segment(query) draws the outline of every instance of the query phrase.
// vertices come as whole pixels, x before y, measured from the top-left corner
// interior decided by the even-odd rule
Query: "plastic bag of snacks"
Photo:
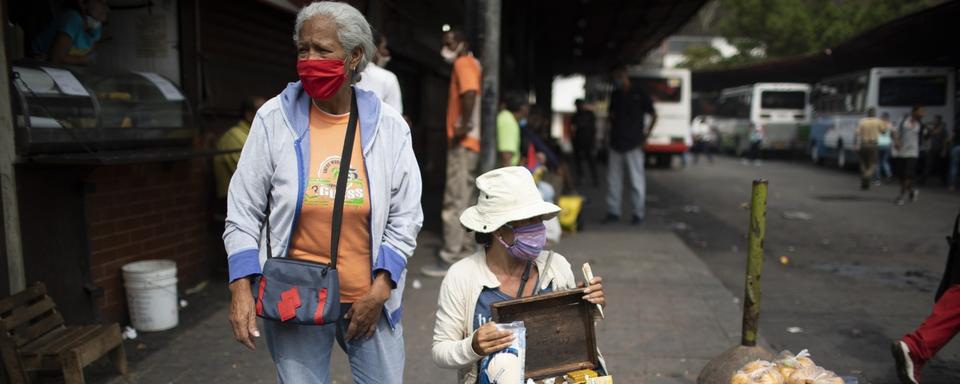
[[[786,384],[844,384],[844,380],[831,371],[825,369],[814,365],[795,370],[787,379]]]
[[[740,370],[735,373],[731,380],[731,384],[785,384],[784,378],[775,364],[768,361],[758,360],[747,364]]]
[[[513,384],[524,384],[525,350],[526,350],[525,329],[523,321],[517,321],[512,323],[500,324],[495,324],[499,330],[512,332],[516,337],[509,347],[486,357],[481,361],[480,383]]]
[[[796,355],[794,355],[788,351],[782,351],[775,362],[780,372],[784,378],[789,378],[794,371],[806,367],[817,366],[812,360],[808,351],[805,349]]]

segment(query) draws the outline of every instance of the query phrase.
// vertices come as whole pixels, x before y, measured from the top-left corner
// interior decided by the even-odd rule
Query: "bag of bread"
[[[844,384],[843,379],[838,376],[833,372],[814,365],[814,366],[803,367],[796,370],[786,379],[786,384]]]
[[[789,351],[782,351],[775,362],[781,374],[785,378],[789,378],[795,370],[806,367],[817,366],[810,357],[809,351],[805,349],[796,355],[794,355]]]
[[[758,360],[747,364],[733,375],[731,379],[731,384],[784,384],[784,378],[780,373],[776,365],[768,361]]]

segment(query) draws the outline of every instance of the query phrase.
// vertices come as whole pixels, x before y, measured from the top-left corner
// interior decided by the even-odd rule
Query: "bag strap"
[[[348,177],[350,172],[350,166],[356,133],[358,114],[358,110],[356,92],[351,87],[351,109],[347,129],[344,140],[343,150],[339,166],[337,185],[332,218],[331,243],[331,252],[329,268],[336,269],[337,263],[340,236]]]
[[[328,267],[336,269],[343,212],[343,208],[345,201],[346,187],[349,174],[349,170],[356,133],[358,114],[357,100],[355,91],[351,90],[352,94],[351,99],[351,107],[338,174],[337,186],[334,204],[331,235],[331,255]],[[272,252],[270,225],[271,204],[269,190],[267,196],[265,223],[266,231],[267,258],[273,258]]]
[[[545,264],[544,270],[539,272],[538,278],[536,284],[537,284],[533,292],[533,296],[539,295],[541,288],[541,282],[547,279],[550,269],[551,261],[554,254],[554,251],[549,251]]]
[[[269,189],[267,193],[267,198],[265,218],[266,235],[267,255],[268,259],[273,257],[272,252],[270,222],[269,217],[271,213],[271,208],[270,197],[271,199]]]
[[[533,263],[533,261],[528,261],[523,272],[516,297],[516,298],[520,298],[523,296],[523,292],[526,284],[528,282]]]

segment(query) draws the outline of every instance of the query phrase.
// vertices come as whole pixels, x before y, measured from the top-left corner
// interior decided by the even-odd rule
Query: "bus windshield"
[[[676,103],[681,101],[682,85],[682,79],[678,77],[631,77],[633,83],[638,85],[645,90],[654,102],[669,102]]]
[[[762,91],[761,96],[761,109],[786,109],[803,110],[806,106],[806,92],[802,91]]]
[[[888,77],[879,79],[878,105],[883,106],[912,106],[916,105],[935,106],[942,106],[946,104],[947,77],[943,76],[917,76],[913,77]]]

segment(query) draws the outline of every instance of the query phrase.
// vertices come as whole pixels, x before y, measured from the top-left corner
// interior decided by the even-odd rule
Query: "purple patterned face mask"
[[[530,261],[535,260],[543,249],[546,243],[546,226],[542,222],[519,227],[513,227],[506,225],[514,231],[514,241],[512,245],[509,245],[504,242],[501,236],[497,235],[496,238],[507,250],[512,257],[525,261]]]

